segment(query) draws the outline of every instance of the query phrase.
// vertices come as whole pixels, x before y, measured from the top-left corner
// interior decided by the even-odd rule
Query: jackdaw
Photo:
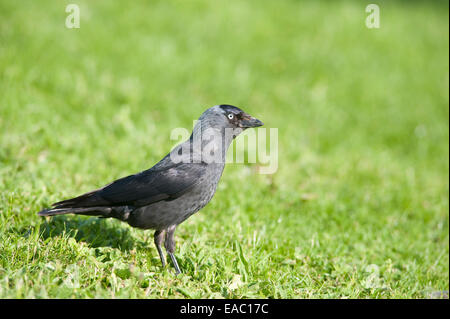
[[[159,162],[151,168],[142,172],[119,179],[103,187],[74,198],[65,200],[52,204],[52,208],[39,211],[38,216],[49,216],[65,214],[77,214],[95,216],[105,218],[111,217],[126,222],[131,226],[143,229],[155,229],[154,241],[164,268],[166,263],[161,247],[163,243],[167,252],[171,259],[177,275],[181,272],[174,254],[175,246],[174,233],[177,226],[206,205],[214,195],[224,168],[226,152],[233,139],[246,129],[263,125],[261,121],[249,115],[237,107],[230,105],[216,105],[206,110],[196,123],[189,139],[177,146]]]

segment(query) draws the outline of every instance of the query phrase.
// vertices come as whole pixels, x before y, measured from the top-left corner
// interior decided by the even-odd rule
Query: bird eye
[[[228,113],[228,117],[230,120],[234,118],[234,116],[231,112],[229,115]]]

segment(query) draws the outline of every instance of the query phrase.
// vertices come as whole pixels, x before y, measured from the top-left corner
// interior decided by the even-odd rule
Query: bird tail
[[[107,217],[111,217],[110,214],[112,210],[107,204],[108,202],[103,199],[98,193],[98,190],[94,190],[94,191],[86,193],[80,196],[73,198],[54,203],[51,208],[44,209],[37,213],[40,216],[50,216],[66,214],[77,214],[94,216]]]
[[[111,212],[111,208],[109,207],[91,207],[77,208],[69,207],[59,208],[55,207],[55,208],[46,209],[42,210],[37,214],[40,216],[51,216],[67,214],[77,214],[95,216],[105,217],[109,217],[109,216]]]
[[[38,216],[51,216],[67,214],[76,214],[101,217],[106,218],[116,218],[124,221],[127,220],[130,214],[135,208],[131,206],[111,206],[110,203],[99,195],[98,190],[96,190],[77,197],[62,201],[52,204],[52,208],[45,209],[38,212]]]

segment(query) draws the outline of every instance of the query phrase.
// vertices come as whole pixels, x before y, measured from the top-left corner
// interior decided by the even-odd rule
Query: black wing
[[[54,208],[77,207],[110,206],[120,206],[129,205],[138,207],[148,205],[155,202],[163,200],[172,200],[180,196],[188,191],[197,184],[204,173],[206,164],[202,163],[182,163],[174,164],[171,162],[162,163],[162,161],[151,169],[119,179],[108,185],[100,189],[85,194],[78,197],[53,204]]]

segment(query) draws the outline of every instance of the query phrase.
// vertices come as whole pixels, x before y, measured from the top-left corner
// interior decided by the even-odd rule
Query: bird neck
[[[198,160],[199,156],[203,161],[208,162],[225,163],[226,153],[235,136],[232,129],[218,128],[206,125],[198,121],[194,127],[192,134],[187,142],[192,153]]]

